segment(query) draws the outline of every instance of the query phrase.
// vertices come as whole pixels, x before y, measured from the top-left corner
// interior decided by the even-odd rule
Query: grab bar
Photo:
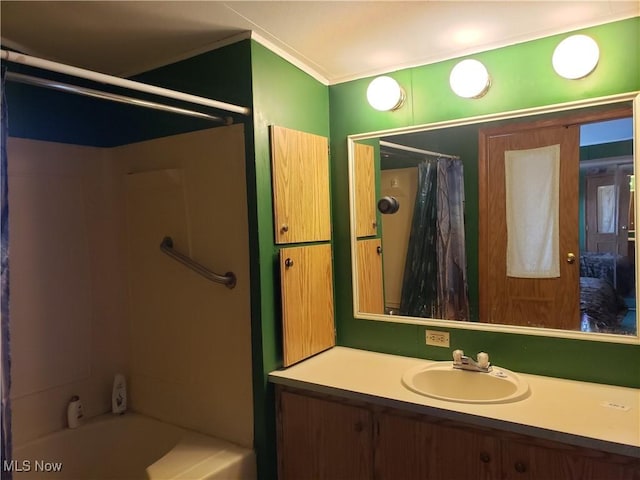
[[[228,272],[223,275],[216,274],[196,262],[187,256],[173,249],[173,241],[171,237],[168,236],[163,238],[160,247],[161,251],[206,278],[214,282],[221,283],[231,289],[236,286],[236,275],[232,272]]]

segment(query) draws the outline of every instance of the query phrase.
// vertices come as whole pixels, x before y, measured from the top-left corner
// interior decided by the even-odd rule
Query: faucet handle
[[[489,365],[489,355],[485,352],[479,352],[477,356],[477,363],[479,367],[483,368],[487,368]]]
[[[454,350],[452,356],[453,356],[453,360],[455,364],[459,364],[462,362],[462,358],[464,355],[464,351],[460,349],[456,349],[458,350]]]

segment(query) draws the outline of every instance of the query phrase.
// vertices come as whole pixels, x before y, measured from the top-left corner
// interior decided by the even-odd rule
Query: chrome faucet
[[[489,361],[489,357],[487,353],[483,352],[478,353],[477,357],[477,361],[467,356],[465,356],[463,350],[453,350],[453,368],[470,371],[479,372],[490,372],[492,368]]]

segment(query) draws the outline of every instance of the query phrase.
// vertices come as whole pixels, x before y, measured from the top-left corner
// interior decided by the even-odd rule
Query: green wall
[[[332,184],[334,240],[334,264],[338,341],[340,345],[369,350],[440,360],[449,359],[451,350],[424,345],[425,326],[363,320],[355,319],[352,311],[348,202],[347,135],[409,126],[599,97],[640,90],[640,17],[581,30],[599,42],[601,57],[597,69],[585,79],[570,81],[557,76],[551,67],[551,57],[556,44],[568,35],[558,35],[485,52],[472,56],[485,64],[492,77],[492,87],[481,99],[461,99],[451,92],[448,85],[448,73],[460,58],[390,73],[404,87],[407,97],[405,105],[395,112],[378,112],[370,108],[366,101],[366,90],[371,77],[329,87],[332,159]],[[450,332],[451,348],[461,348],[471,353],[483,350],[490,352],[493,362],[518,371],[588,381],[640,387],[640,345],[631,345],[437,327]],[[477,230],[477,196],[470,195],[475,186],[468,185],[467,190],[467,226]]]
[[[248,203],[254,207],[255,222],[250,222],[252,261],[258,268],[252,272],[252,332],[254,356],[254,393],[255,441],[260,479],[276,479],[275,408],[273,385],[268,383],[268,373],[282,366],[281,321],[279,302],[279,281],[277,264],[279,248],[274,242],[271,166],[269,132],[269,125],[277,125],[329,137],[329,95],[328,88],[253,40],[251,44],[252,67],[255,161],[253,171],[248,171],[250,182],[255,182]]]

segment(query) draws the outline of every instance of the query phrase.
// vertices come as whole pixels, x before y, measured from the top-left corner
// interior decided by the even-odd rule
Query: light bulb
[[[390,77],[386,76],[381,76],[373,80],[369,85],[367,89],[367,99],[370,105],[376,110],[383,111],[396,110],[403,104],[405,97],[404,91],[400,86],[397,81]]]
[[[561,76],[568,79],[577,79],[585,77],[595,69],[599,59],[599,48],[596,42],[592,38],[585,35],[573,35],[560,42],[554,51],[552,59],[552,64],[555,71]]]
[[[450,85],[453,91],[459,96],[465,98],[478,98],[484,95],[490,87],[490,78],[487,70],[481,62],[473,59],[466,59],[455,65],[450,74]]]

